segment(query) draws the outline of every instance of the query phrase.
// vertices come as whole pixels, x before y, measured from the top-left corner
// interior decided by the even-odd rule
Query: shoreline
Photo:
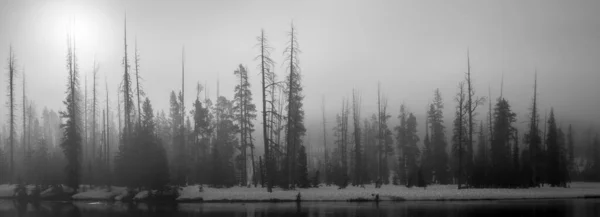
[[[70,203],[79,202],[87,202],[92,203],[99,202],[122,203],[131,203],[154,204],[158,203],[163,204],[191,204],[214,203],[238,203],[242,204],[247,203],[312,203],[316,202],[339,203],[380,203],[378,202],[386,203],[393,202],[391,203],[404,202],[467,202],[490,201],[513,201],[554,200],[566,200],[581,199],[585,200],[592,199],[600,199],[600,195],[584,195],[586,196],[564,197],[546,197],[502,198],[465,198],[463,199],[459,198],[437,199],[416,199],[412,200],[400,199],[381,199],[378,201],[371,199],[360,199],[338,200],[303,200],[299,201],[290,199],[245,200],[231,200],[227,199],[213,200],[147,200],[125,201],[101,199],[82,199],[60,200],[38,200],[32,201],[28,200],[24,201],[30,203],[57,202],[61,203],[72,202]],[[13,197],[0,197],[0,200],[7,201],[19,200]]]
[[[59,200],[47,200],[43,199],[37,200],[24,200],[27,202],[101,202],[128,203],[155,203],[178,204],[210,203],[292,203],[315,202],[333,202],[356,203],[361,203],[366,202],[370,203],[375,202],[445,202],[494,201],[506,201],[529,200],[551,200],[574,199],[600,199],[600,194],[595,194],[593,195],[574,196],[542,197],[526,197],[504,198],[496,198],[492,197],[486,198],[448,198],[426,199],[414,199],[394,198],[386,199],[385,196],[381,199],[377,200],[373,199],[357,198],[353,198],[345,200],[332,199],[318,200],[308,200],[280,199],[275,198],[267,199],[247,199],[249,200],[229,199],[205,200],[201,199],[187,200],[132,200],[124,201],[112,199],[81,199]],[[16,197],[0,197],[0,200],[11,201],[18,200]]]
[[[84,191],[71,196],[65,195],[71,199],[57,198],[22,198],[26,201],[35,201],[106,202],[129,202],[136,203],[140,202],[157,203],[282,203],[305,202],[377,202],[446,201],[493,201],[526,200],[569,199],[600,199],[600,183],[572,183],[571,188],[559,188],[545,187],[521,189],[499,189],[493,188],[471,189],[457,189],[455,185],[433,185],[426,188],[407,188],[403,186],[397,186],[389,185],[378,188],[368,185],[364,188],[350,186],[344,189],[339,189],[335,186],[322,186],[318,188],[287,190],[276,188],[270,193],[263,188],[243,187],[219,188],[203,187],[203,191],[199,191],[199,185],[179,187],[178,194],[172,196],[152,198],[147,191],[128,193],[125,187],[113,187],[109,190],[101,187],[95,188],[88,188]],[[12,186],[6,185],[0,185],[0,200],[18,200],[10,191]]]

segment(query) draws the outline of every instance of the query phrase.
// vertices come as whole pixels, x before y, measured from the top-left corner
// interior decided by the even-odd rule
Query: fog
[[[71,25],[75,33],[82,83],[86,73],[90,80],[93,60],[99,63],[101,85],[107,77],[110,90],[111,107],[116,108],[117,86],[123,71],[121,64],[124,48],[123,35],[125,15],[130,55],[136,43],[141,57],[141,73],[146,94],[151,99],[156,110],[168,111],[170,90],[180,90],[182,51],[185,47],[185,77],[186,107],[192,107],[197,82],[205,85],[209,96],[215,100],[218,80],[220,84],[220,94],[232,98],[236,82],[233,72],[239,63],[248,67],[256,105],[261,101],[256,57],[259,53],[256,38],[264,28],[274,50],[275,71],[281,79],[284,75],[283,52],[291,22],[297,27],[301,53],[299,57],[302,77],[307,134],[306,141],[319,145],[322,137],[321,118],[321,105],[324,97],[329,128],[333,126],[335,116],[341,109],[342,97],[351,97],[352,88],[359,90],[362,96],[362,114],[365,118],[376,112],[376,94],[378,81],[388,99],[392,126],[396,126],[399,107],[403,101],[418,118],[420,135],[424,132],[424,112],[436,88],[440,88],[445,104],[445,123],[449,128],[454,117],[454,96],[467,68],[467,51],[469,52],[476,94],[488,97],[488,87],[494,100],[498,97],[503,83],[503,95],[517,114],[517,124],[525,126],[533,92],[534,74],[537,70],[540,111],[543,116],[553,106],[560,126],[571,124],[582,130],[600,121],[600,99],[597,95],[600,91],[600,36],[599,1],[563,1],[551,0],[519,1],[410,1],[396,0],[384,1],[69,1],[32,1],[0,0],[0,64],[5,68],[10,43],[16,52],[20,80],[24,72],[27,79],[26,90],[29,99],[34,101],[40,111],[44,106],[62,111],[67,73],[65,66],[66,35]],[[487,112],[487,101],[476,118],[480,121]],[[6,70],[4,70],[0,87],[6,91]],[[21,82],[17,82],[17,96],[21,94]],[[7,115],[2,115],[0,121],[6,125]],[[7,102],[4,92],[0,96],[0,101]],[[7,114],[8,109],[2,106],[0,113]]]

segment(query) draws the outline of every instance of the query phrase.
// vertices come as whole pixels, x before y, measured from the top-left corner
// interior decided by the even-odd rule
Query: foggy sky
[[[553,106],[559,122],[564,127],[571,123],[584,128],[600,121],[600,87],[600,1],[513,0],[505,1],[444,1],[359,1],[355,0],[333,1],[212,1],[44,1],[0,0],[0,62],[2,69],[0,101],[6,102],[6,70],[9,44],[13,44],[19,70],[24,70],[27,78],[26,93],[37,105],[39,114],[44,106],[57,110],[63,108],[66,86],[66,36],[69,24],[74,22],[80,71],[88,74],[88,85],[91,85],[91,73],[94,57],[99,64],[100,97],[104,103],[104,76],[108,78],[111,107],[116,108],[116,89],[122,72],[124,18],[126,13],[129,53],[132,60],[136,38],[141,58],[141,71],[143,86],[155,109],[168,111],[170,91],[180,91],[182,47],[185,47],[186,105],[188,112],[193,104],[196,82],[207,84],[209,96],[215,101],[217,79],[220,79],[220,94],[233,99],[233,87],[237,82],[233,73],[239,63],[249,67],[255,103],[261,101],[259,84],[256,38],[264,28],[274,50],[275,70],[280,78],[284,77],[283,52],[291,22],[297,27],[301,53],[299,57],[305,98],[306,124],[311,144],[320,143],[322,137],[321,118],[321,101],[324,96],[329,130],[333,127],[335,115],[340,110],[342,97],[349,97],[354,87],[362,93],[362,118],[370,117],[375,111],[377,83],[381,81],[382,91],[389,99],[390,127],[396,126],[400,103],[404,102],[418,118],[419,133],[423,134],[424,112],[435,88],[440,88],[445,104],[444,114],[449,136],[455,108],[454,96],[467,68],[467,49],[470,53],[472,74],[477,95],[486,96],[490,87],[493,100],[499,96],[502,76],[504,80],[503,95],[517,114],[518,124],[524,126],[532,96],[534,72],[538,72],[540,111],[542,115]],[[487,103],[478,109],[479,121],[488,110]],[[17,92],[20,98],[22,75],[18,75]],[[2,106],[0,113],[6,114],[9,110]],[[2,115],[0,121],[5,124],[7,115]]]

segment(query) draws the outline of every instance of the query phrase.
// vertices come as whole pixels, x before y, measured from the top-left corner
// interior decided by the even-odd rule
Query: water
[[[117,203],[97,202],[43,202],[36,204],[20,204],[15,201],[7,200],[0,200],[0,217],[19,217],[23,216],[40,217],[60,216],[85,217],[116,216],[156,217],[161,216],[241,216],[245,217],[280,216],[309,216],[313,217],[330,216],[435,216],[542,216],[600,216],[600,199],[570,199],[568,200],[527,200],[505,201],[439,202],[381,202],[377,204],[373,202],[356,203],[342,202],[307,202],[299,204],[293,203],[200,203],[178,204]]]

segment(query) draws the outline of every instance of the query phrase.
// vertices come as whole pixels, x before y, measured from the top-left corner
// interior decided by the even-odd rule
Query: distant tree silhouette
[[[336,138],[335,142],[337,146],[336,151],[336,156],[335,160],[334,169],[335,174],[334,182],[341,188],[345,188],[349,182],[348,171],[348,162],[347,157],[348,151],[347,147],[348,143],[347,137],[348,133],[348,126],[349,104],[346,99],[342,99],[342,108],[341,112],[336,117],[336,125],[334,128],[334,134]]]
[[[569,125],[566,138],[567,152],[567,158],[568,164],[567,162],[569,175],[570,176],[572,180],[576,175],[577,171],[576,170],[576,166],[574,150],[574,137],[572,127],[572,125]]]
[[[62,124],[63,134],[61,145],[65,156],[67,160],[67,164],[65,169],[66,173],[66,185],[76,190],[78,189],[80,182],[80,177],[81,173],[80,169],[81,163],[81,140],[80,127],[78,124],[80,111],[78,93],[79,89],[78,68],[77,59],[75,51],[75,41],[68,35],[67,65],[68,73],[67,96],[64,102],[67,111],[60,111],[61,117],[67,119],[66,123]]]
[[[136,89],[138,112],[138,125],[141,125],[142,108],[141,107],[141,96],[143,97],[145,94],[141,86],[140,85],[140,76],[139,72],[140,64],[140,56],[138,51],[137,42],[137,38],[135,41],[135,51],[134,56],[135,54],[134,63],[135,67],[136,85]]]
[[[221,96],[217,99],[216,109],[218,116],[216,126],[216,137],[213,142],[212,159],[213,170],[212,171],[212,185],[216,187],[232,187],[236,182],[234,169],[234,165],[232,161],[234,153],[234,149],[239,141],[236,135],[238,133],[239,129],[235,122],[236,121],[233,108],[233,102],[228,100],[225,97]]]
[[[406,107],[404,103],[400,107],[400,113],[398,117],[400,123],[399,126],[395,127],[396,135],[397,150],[399,151],[398,158],[398,170],[397,175],[399,179],[399,184],[407,184],[408,180],[407,163],[408,154],[406,149],[407,143],[407,114]]]
[[[329,155],[327,145],[327,130],[326,126],[325,105],[325,99],[323,96],[322,101],[322,105],[321,107],[322,111],[322,115],[323,135],[323,145],[324,153],[323,151],[324,156],[323,165],[323,172],[324,170],[323,176],[323,180],[328,186],[330,183],[330,179],[329,181],[330,175],[330,170]]]
[[[353,139],[355,144],[354,151],[354,178],[353,185],[358,186],[363,185],[363,173],[362,169],[363,165],[362,160],[362,152],[363,148],[361,143],[362,143],[360,123],[361,119],[361,109],[362,99],[357,90],[353,90],[352,101],[352,109],[354,129],[353,134]]]
[[[467,157],[466,162],[466,173],[467,177],[471,177],[473,172],[473,158],[474,154],[473,147],[474,143],[473,138],[473,130],[475,123],[474,117],[476,114],[476,110],[478,106],[482,105],[486,99],[483,97],[479,97],[475,96],[475,91],[473,87],[471,75],[471,68],[470,61],[469,52],[467,52],[468,62],[467,72],[465,81],[467,86],[466,101],[465,109],[467,114],[467,130],[468,130],[466,140]]]
[[[432,181],[433,169],[433,163],[435,159],[433,157],[433,153],[431,145],[431,141],[429,132],[430,126],[429,121],[429,117],[426,117],[425,124],[425,137],[423,143],[423,154],[421,157],[421,165],[420,170],[422,174],[423,178],[424,181],[428,183]],[[429,108],[430,106],[431,105],[426,106]]]
[[[405,140],[406,142],[404,146],[404,160],[406,163],[406,186],[410,187],[419,185],[419,166],[416,160],[420,157],[420,152],[417,146],[417,142],[420,140],[417,134],[417,122],[416,118],[413,113],[409,113],[406,123]]]
[[[543,156],[542,141],[538,125],[539,121],[539,117],[537,103],[537,74],[536,72],[534,83],[534,92],[530,116],[529,126],[529,130],[525,136],[526,142],[528,144],[529,160],[531,169],[530,170],[532,174],[531,175],[530,181],[533,186],[539,186],[542,181],[542,172],[543,162],[542,160]]]
[[[269,145],[272,141],[268,132],[269,124],[267,121],[267,98],[266,93],[268,86],[267,81],[267,77],[274,62],[271,60],[270,55],[272,48],[269,46],[268,41],[265,35],[264,30],[261,30],[261,35],[257,37],[258,45],[260,48],[260,53],[255,59],[260,59],[260,65],[262,80],[262,88],[263,128],[263,135],[265,163],[265,176],[267,180],[261,178],[262,182],[267,182],[267,191],[270,192],[272,191],[273,183],[275,174],[273,174],[273,167],[271,164],[272,159]]]
[[[298,168],[297,155],[299,147],[302,145],[302,138],[305,134],[306,130],[304,126],[304,119],[303,100],[300,70],[298,56],[301,51],[298,46],[297,37],[297,33],[293,24],[292,23],[289,35],[290,39],[288,43],[289,46],[284,50],[285,60],[288,65],[286,69],[290,71],[287,77],[286,87],[285,91],[288,97],[287,113],[288,123],[287,121],[286,138],[287,152],[288,178],[287,180],[288,188],[294,188],[296,184],[294,180],[297,180],[296,174],[300,168]]]
[[[92,118],[91,129],[91,153],[90,179],[95,180],[96,167],[102,165],[97,162],[99,160],[97,151],[96,143],[97,138],[96,137],[97,132],[96,126],[97,128],[97,115],[96,110],[98,105],[97,98],[97,75],[99,68],[95,60],[94,59],[92,74],[92,96],[91,109],[92,113],[91,114]]]
[[[560,154],[558,140],[558,131],[554,115],[553,109],[551,109],[550,114],[548,121],[548,133],[546,137],[548,167],[547,165],[548,184],[554,187],[559,186],[561,181],[560,178],[560,165],[559,158]]]
[[[201,102],[198,95],[202,91],[202,87],[199,83],[197,87],[198,93],[196,99],[194,103],[192,112],[194,121],[194,133],[197,140],[195,144],[197,152],[194,154],[196,167],[193,172],[195,176],[196,181],[202,184],[209,184],[209,179],[208,181],[209,173],[209,167],[210,139],[213,132],[213,127],[211,124],[212,118],[207,101],[209,99],[205,99],[205,104]]]
[[[17,75],[16,62],[16,58],[13,49],[12,44],[9,48],[8,67],[8,85],[7,85],[9,101],[8,104],[9,110],[9,135],[10,157],[10,162],[9,173],[8,178],[10,184],[14,181],[15,170],[14,172],[15,165],[14,160],[15,132],[15,109],[16,111],[15,102],[15,78]]]
[[[512,167],[511,166],[510,138],[514,133],[514,128],[512,125],[516,120],[516,114],[511,111],[510,106],[507,100],[499,97],[495,108],[494,119],[495,117],[494,126],[493,142],[491,145],[491,176],[492,184],[497,187],[510,187],[512,183],[511,176]]]
[[[251,134],[254,132],[254,127],[253,120],[256,119],[256,106],[252,102],[252,93],[250,89],[250,84],[248,78],[248,74],[247,69],[240,64],[238,69],[234,71],[234,74],[238,76],[240,80],[239,84],[235,86],[234,107],[240,129],[240,147],[242,164],[241,173],[241,178],[240,182],[242,186],[246,186],[248,183],[247,170],[248,172],[247,159],[247,147],[253,147],[253,142]]]
[[[467,114],[466,95],[464,86],[465,82],[459,82],[459,91],[456,96],[454,100],[458,103],[456,107],[456,116],[454,122],[454,132],[452,140],[453,144],[452,151],[455,156],[457,160],[457,166],[456,177],[458,181],[458,189],[462,189],[465,179],[463,178],[467,177],[466,167],[469,163],[469,149],[465,147],[468,140],[466,137],[467,131]]]
[[[447,143],[445,137],[445,128],[443,124],[443,111],[444,106],[439,88],[434,91],[434,99],[430,106],[428,113],[428,117],[431,130],[431,137],[430,146],[432,154],[433,160],[431,161],[432,165],[432,170],[434,173],[434,181],[441,184],[447,184],[451,182],[448,172],[448,156],[446,150]]]

